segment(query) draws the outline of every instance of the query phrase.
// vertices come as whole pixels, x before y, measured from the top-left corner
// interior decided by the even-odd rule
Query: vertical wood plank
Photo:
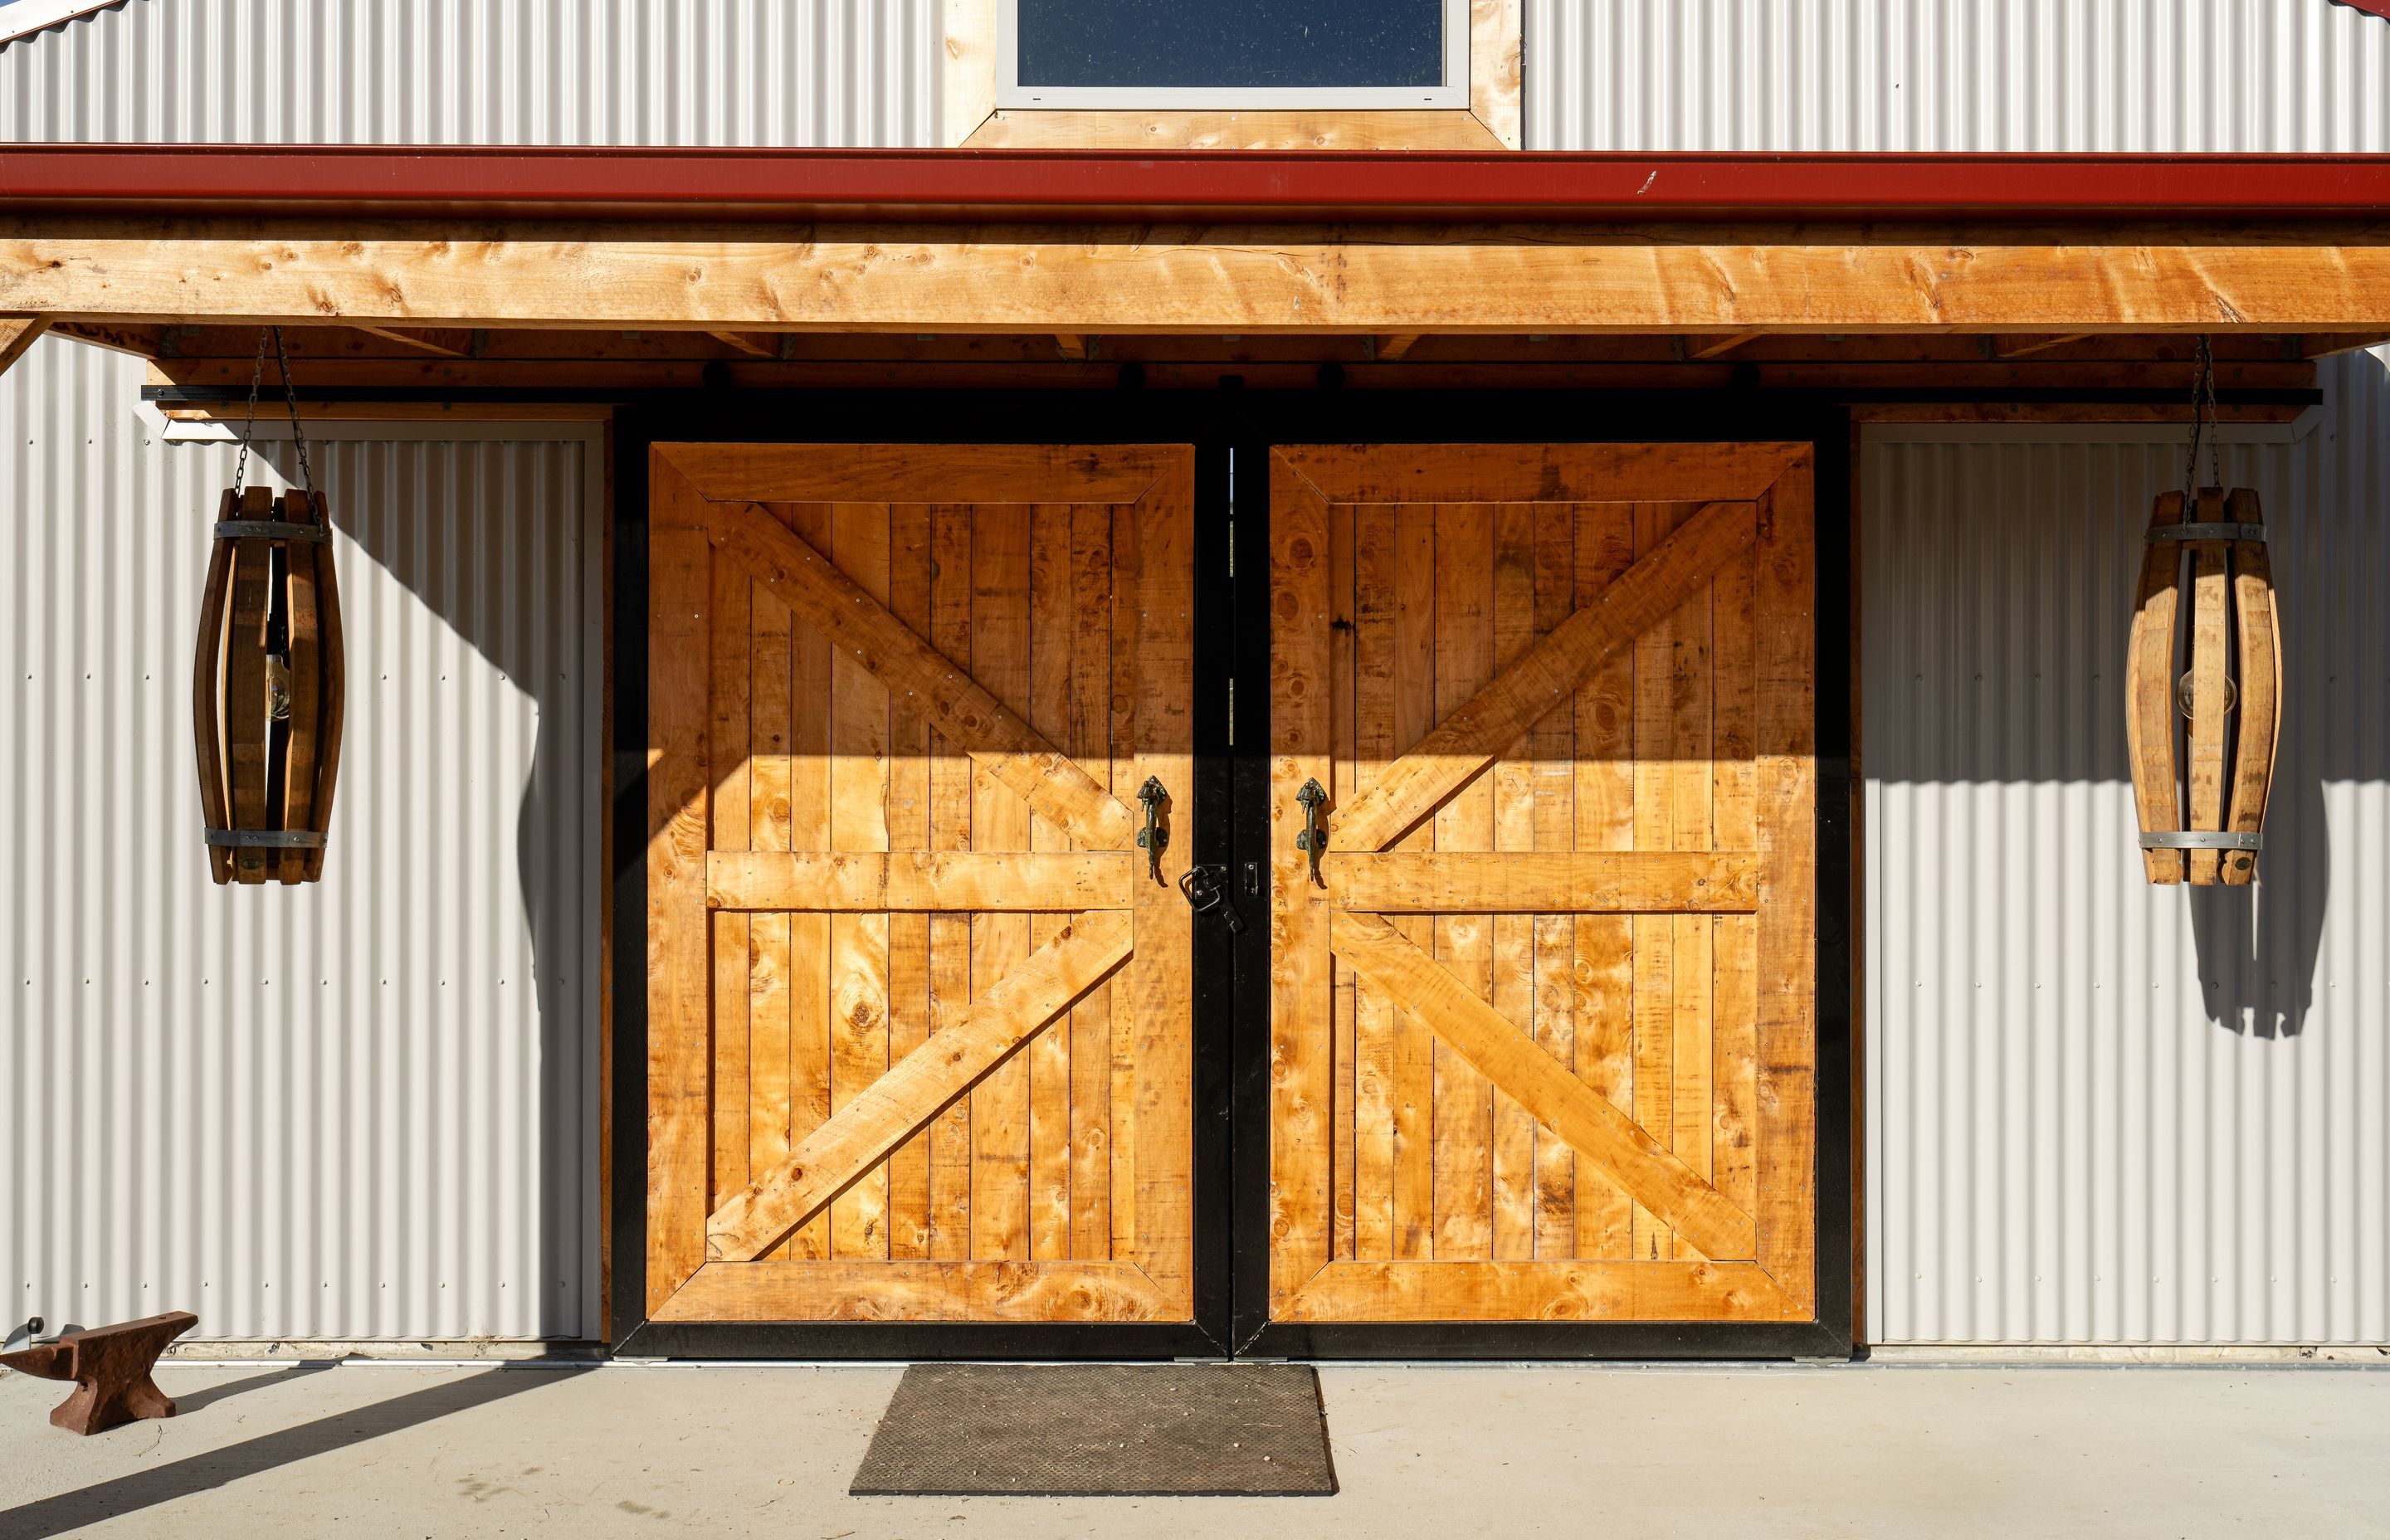
[[[1575,848],[1584,851],[1629,851],[1636,846],[1634,737],[1637,682],[1635,648],[1624,648],[1578,688],[1574,703]],[[1589,1087],[1631,1116],[1635,1104],[1633,1012],[1634,929],[1628,916],[1579,916],[1574,921],[1577,1072]],[[1633,508],[1619,503],[1575,507],[1574,609],[1587,608],[1636,558]],[[1633,1256],[1633,1206],[1621,1189],[1604,1174],[1581,1162],[1576,1176],[1577,1256],[1615,1260]]]
[[[1502,1259],[1528,1259],[1534,1255],[1536,1204],[1534,1119],[1498,1084],[1492,1089],[1492,1256]],[[1523,655],[1536,641],[1536,506],[1510,502],[1494,509],[1493,666],[1498,672]],[[1534,917],[1506,914],[1490,917],[1492,1003],[1523,1034],[1535,1039]],[[1496,762],[1490,773],[1496,850],[1532,852],[1536,837],[1536,804],[1530,733]]]
[[[1137,649],[1139,643],[1140,547],[1137,508],[1127,505],[1111,510],[1111,789],[1116,798],[1131,802],[1138,787],[1137,721],[1138,696]],[[1137,1203],[1136,1110],[1137,1098],[1137,1049],[1136,968],[1125,981],[1116,977],[1109,990],[1112,1045],[1111,1099],[1112,1256],[1124,1259],[1136,1256]]]
[[[1484,1077],[1448,1046],[1438,1041],[1433,1048],[1434,1253],[1437,1260],[1485,1260],[1492,1249],[1492,1092]],[[1435,569],[1436,596],[1435,713],[1439,721],[1459,708],[1492,677],[1494,644],[1494,519],[1489,504],[1448,504],[1436,508]],[[1450,799],[1433,819],[1437,852],[1486,852],[1495,846],[1495,811],[1491,778],[1482,776]],[[1436,920],[1436,955],[1445,967],[1484,999],[1492,995],[1492,938],[1485,916],[1452,916]]]
[[[1068,505],[1040,505],[1030,508],[1030,659],[1028,716],[1031,725],[1050,743],[1070,742],[1075,597],[1070,551],[1073,514]],[[1057,1023],[1033,1036],[1026,1047],[1030,1089],[1030,1256],[1039,1261],[1069,1257],[1072,1231],[1072,1033],[1066,1024]],[[1060,828],[1032,810],[1031,849],[1047,852],[1067,850],[1072,841]],[[1031,917],[1031,949],[1047,944],[1068,923],[1067,916],[1042,914]]]
[[[1748,1213],[1756,1209],[1756,1174],[1754,1163],[1757,1087],[1757,1044],[1754,997],[1755,926],[1748,914],[1714,917],[1713,1185]],[[1754,850],[1756,841],[1754,782],[1754,733],[1753,606],[1753,558],[1747,552],[1721,568],[1713,588],[1715,704],[1713,742],[1715,839],[1718,849]]]
[[[750,849],[778,852],[790,850],[791,703],[791,615],[767,585],[750,584]],[[791,1149],[790,943],[792,917],[787,914],[751,915],[748,969],[749,1087],[749,1172],[765,1170],[786,1159]],[[771,511],[785,523],[793,522],[790,510],[781,507]],[[790,1254],[785,1241],[767,1256],[781,1261]]]
[[[830,823],[832,686],[832,650],[829,642],[808,624],[792,619],[790,637],[790,841],[792,851],[826,851],[832,848]],[[799,912],[789,917],[790,1089],[791,1139],[800,1141],[829,1118],[831,1109],[831,943],[829,915]],[[824,1259],[831,1255],[831,1215],[825,1211],[800,1227],[776,1254],[799,1259]],[[832,540],[829,506],[806,503],[790,508],[795,532],[818,550],[828,551]]]
[[[1096,984],[1070,1015],[1070,1228],[1068,1255],[1078,1260],[1107,1260],[1111,1254],[1111,982]],[[1073,593],[1072,681],[1069,736],[1056,739],[1101,784],[1111,785],[1111,507],[1084,504],[1072,511],[1070,565]]]
[[[1330,507],[1328,590],[1330,660],[1325,689],[1330,712],[1334,778],[1323,782],[1331,793],[1331,809],[1357,794],[1356,706],[1353,686],[1355,661],[1355,508],[1345,503]],[[1357,980],[1350,968],[1330,953],[1333,1031],[1330,1060],[1332,1082],[1330,1209],[1332,1231],[1330,1253],[1336,1260],[1352,1260],[1356,1254],[1356,1051]]]
[[[1687,601],[1675,614],[1669,691],[1671,720],[1669,759],[1672,777],[1670,848],[1681,851],[1707,850],[1713,847],[1713,602],[1706,589]],[[1713,921],[1708,916],[1680,915],[1674,918],[1671,948],[1671,1106],[1669,1130],[1663,1136],[1682,1160],[1705,1178],[1711,1175]],[[1690,1259],[1699,1253],[1679,1239],[1677,1255]]]
[[[1332,560],[1330,508],[1315,488],[1274,453],[1270,468],[1271,759],[1270,784],[1271,941],[1269,1294],[1273,1313],[1282,1311],[1295,1290],[1330,1261],[1332,1234],[1329,1188],[1332,1171],[1332,987],[1324,893],[1311,879],[1307,856],[1295,844],[1306,820],[1297,793],[1311,779],[1328,788],[1334,776],[1330,590]]]
[[[1397,757],[1422,739],[1436,722],[1436,519],[1433,506],[1403,506],[1394,509],[1395,612],[1392,631],[1394,701],[1393,757]],[[1434,1256],[1434,1043],[1431,1033],[1407,1011],[1393,1010],[1392,1051],[1394,1139],[1392,1198],[1394,1256],[1400,1260],[1425,1260]],[[1395,924],[1407,940],[1426,949],[1433,944],[1434,922],[1423,917],[1407,917]],[[1426,853],[1435,847],[1433,821],[1414,830],[1394,848],[1406,853]]]
[[[932,509],[931,641],[936,649],[961,671],[972,671],[971,508],[942,505]],[[958,1260],[970,1255],[972,1166],[970,1097],[961,1097],[931,1126],[931,1254],[938,1260]],[[952,1024],[968,1008],[972,997],[971,918],[958,913],[929,917],[931,1029],[933,1033]],[[942,853],[971,850],[972,772],[969,756],[944,736],[932,733],[930,847]]]
[[[976,509],[971,530],[973,677],[1009,711],[1026,717],[1030,701],[1030,516],[1025,507],[990,506]],[[989,1073],[971,1093],[973,1258],[1025,1260],[1029,1257],[1030,1090],[1025,1057],[1017,1053]],[[1030,815],[1026,801],[973,764],[972,849],[982,853],[1027,850],[1031,844]],[[972,916],[972,992],[974,999],[1013,971],[1031,952],[1028,915],[984,913]]]
[[[931,849],[928,727],[915,701],[892,693],[890,774],[887,810],[889,845],[895,852]],[[929,1026],[929,916],[917,912],[888,915],[888,1056],[894,1064],[927,1040]],[[924,639],[931,635],[931,515],[925,504],[901,504],[890,507],[890,610]],[[887,1163],[889,1254],[895,1259],[918,1259],[931,1256],[930,1135],[926,1130],[903,1143]]]
[[[263,639],[270,607],[272,544],[260,537],[233,540],[227,649],[224,674],[224,708],[227,772],[235,828],[265,828],[269,775],[266,739],[267,704]],[[234,876],[242,884],[264,881],[268,861],[264,851],[243,848],[233,853]],[[251,485],[243,491],[241,517],[251,521],[273,518],[270,488]]]
[[[1815,1299],[1816,1147],[1815,686],[1813,467],[1805,456],[1786,469],[1773,487],[1755,553],[1754,636],[1757,718],[1754,789],[1761,875],[1756,976],[1760,1054],[1758,1260],[1795,1307],[1812,1307]]]
[[[856,659],[832,654],[830,818],[833,849],[883,853],[889,849],[891,707],[888,689]],[[886,1072],[889,1062],[889,918],[884,914],[841,914],[830,916],[831,994],[831,1104],[835,1113]],[[841,503],[831,506],[831,561],[870,597],[884,605],[890,600],[890,511],[885,504]],[[884,1163],[855,1182],[831,1204],[831,1251],[840,1258],[885,1258],[890,1254],[887,1228],[888,1173]]]
[[[2228,716],[2225,707],[2230,581],[2225,542],[2189,542],[2191,574],[2191,710],[2184,729],[2189,820],[2185,828],[2201,831],[2221,830],[2225,807],[2225,753]],[[2216,884],[2220,878],[2220,853],[2213,850],[2187,851],[2188,880],[2193,884]],[[2219,522],[2227,518],[2223,488],[2203,488],[2197,493],[2195,521]]]
[[[711,972],[709,926],[703,898],[708,827],[707,707],[711,555],[703,503],[687,481],[652,456],[648,684],[649,754],[647,816],[648,1212],[645,1309],[652,1315],[704,1261],[709,1187],[709,1054]]]
[[[1671,850],[1676,835],[1674,744],[1677,724],[1674,692],[1679,616],[1673,615],[1644,632],[1635,645],[1634,766],[1634,848],[1650,851]],[[1665,1144],[1673,1132],[1675,918],[1640,914],[1633,918],[1634,1118],[1637,1123]],[[1669,1260],[1676,1255],[1673,1234],[1638,1203],[1634,1210],[1633,1255],[1637,1260]],[[1634,509],[1636,555],[1639,558],[1660,544],[1679,521],[1675,509],[1664,505],[1637,505]]]
[[[1394,756],[1394,711],[1396,554],[1394,509],[1383,506],[1361,506],[1354,510],[1354,661],[1350,677],[1340,667],[1337,684],[1354,696],[1355,755],[1354,795],[1367,789]],[[1394,1174],[1395,1146],[1394,1008],[1380,992],[1356,982],[1355,1007],[1354,1190],[1355,1255],[1360,1261],[1382,1261],[1394,1258]]]
[[[1173,837],[1163,854],[1163,881],[1140,880],[1136,888],[1134,974],[1136,1051],[1136,1261],[1162,1288],[1174,1317],[1186,1318],[1192,1310],[1192,1128],[1191,911],[1176,887],[1191,861],[1196,820],[1205,815],[1194,799],[1192,776],[1194,452],[1182,451],[1136,507],[1139,527],[1137,645],[1136,783],[1151,775],[1172,789]]]
[[[1532,916],[1533,1020],[1535,1039],[1560,1063],[1574,1072],[1575,940],[1574,916],[1560,914]],[[1564,702],[1539,721],[1528,736],[1534,812],[1533,844],[1537,852],[1568,852],[1574,848],[1574,701]],[[1534,1164],[1534,1256],[1561,1260],[1576,1255],[1575,1159],[1568,1145],[1549,1130],[1530,1124]],[[1535,508],[1534,628],[1539,641],[1570,616],[1574,597],[1574,510],[1566,504],[1548,504]]]
[[[709,849],[738,851],[748,847],[752,815],[750,752],[751,580],[738,563],[719,559],[711,564],[709,737],[714,775]],[[749,1180],[751,917],[724,913],[713,916],[713,1059],[712,1201],[717,1205]]]

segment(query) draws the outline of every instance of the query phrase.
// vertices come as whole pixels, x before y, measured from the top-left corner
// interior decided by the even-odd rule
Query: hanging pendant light
[[[2279,736],[2281,691],[2280,635],[2264,520],[2255,491],[2224,487],[2216,433],[2213,353],[2201,338],[2185,490],[2158,495],[2148,532],[2127,666],[2127,737],[2146,876],[2152,884],[2247,884],[2254,881]],[[2211,483],[2195,484],[2204,411],[2210,442]]]
[[[343,642],[327,502],[316,491],[279,327],[262,331],[233,485],[222,494],[202,602],[194,664],[194,726],[205,835],[215,883],[312,882],[321,877],[345,710]],[[245,485],[265,350],[270,340],[277,356],[304,488],[275,496],[270,488]]]

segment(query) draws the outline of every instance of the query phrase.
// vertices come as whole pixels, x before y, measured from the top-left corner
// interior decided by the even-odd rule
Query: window
[[[1002,0],[998,17],[998,107],[1021,109],[1467,109],[1470,105],[1469,0]]]

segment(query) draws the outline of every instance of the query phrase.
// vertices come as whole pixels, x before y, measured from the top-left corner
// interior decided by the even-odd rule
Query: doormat
[[[849,1489],[852,1495],[1328,1495],[1336,1491],[1316,1375],[1307,1365],[914,1366],[904,1374]]]

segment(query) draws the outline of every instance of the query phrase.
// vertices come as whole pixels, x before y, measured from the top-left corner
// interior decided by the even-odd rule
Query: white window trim
[[[11,4],[0,5],[0,45],[86,14],[114,7],[123,0],[14,0]]]
[[[1443,83],[1431,87],[1022,87],[1019,83],[1018,0],[1000,0],[997,6],[996,106],[999,109],[1256,110],[1321,109],[1468,109],[1471,105],[1470,43],[1471,0],[1442,0],[1445,53]]]

